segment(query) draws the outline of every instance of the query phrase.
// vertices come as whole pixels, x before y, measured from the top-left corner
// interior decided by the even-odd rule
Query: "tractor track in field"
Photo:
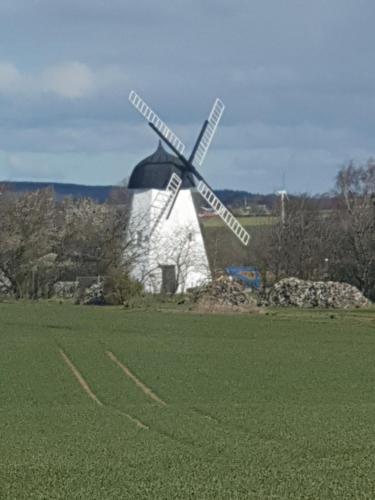
[[[124,416],[139,427],[148,431],[149,427],[136,418],[122,411],[107,405],[102,402],[97,396],[91,388],[78,369],[73,363],[64,351],[64,350],[60,348],[59,351],[62,358],[78,382],[81,387],[88,396],[99,406],[104,408],[109,409]]]
[[[106,353],[109,358],[123,371],[126,376],[132,380],[137,387],[141,389],[143,393],[154,401],[165,407],[170,407],[167,402],[160,397],[149,387],[145,384],[124,364],[118,359],[112,351],[107,350]],[[218,426],[222,428],[229,427],[224,424],[217,418],[204,412],[196,407],[192,407],[190,410],[191,414],[203,419],[212,426]],[[163,431],[156,431],[170,438],[189,446],[195,446],[191,441],[183,441],[177,439],[171,435]],[[189,411],[185,414],[188,415]]]
[[[167,403],[157,395],[134,374],[132,372],[129,368],[125,365],[110,351],[106,351],[107,356],[124,372],[127,377],[131,379],[138,388],[140,388],[143,393],[151,399],[163,406],[167,406]]]
[[[140,428],[147,430],[151,429],[145,424],[138,419],[112,406],[107,405],[108,408],[115,412],[120,414],[120,415],[124,416],[128,419],[134,423]]]
[[[191,411],[199,416],[212,422],[214,422],[219,425],[224,425],[217,418],[205,413],[201,410],[197,408],[193,407],[192,406]]]
[[[161,405],[165,407],[169,406],[167,402],[160,397],[149,387],[145,384],[124,364],[120,361],[112,351],[107,350],[106,353],[109,358],[124,372],[126,376],[132,380],[137,387],[141,389],[144,394]],[[212,424],[224,427],[224,424],[220,420],[213,416],[205,413],[197,408],[191,408],[191,412],[197,416],[204,419]]]
[[[60,349],[60,354],[81,387],[92,400],[101,407],[108,409],[125,417],[140,428],[148,430],[151,429],[149,427],[138,419],[119,409],[104,403],[99,399],[80,372],[61,347]],[[166,407],[168,404],[143,382],[124,364],[117,358],[113,352],[108,350],[106,354],[112,362],[116,364],[131,381],[148,397],[162,406]],[[215,417],[209,415],[195,407],[190,410],[195,415],[221,427],[228,427]],[[170,434],[163,431],[154,429],[154,431],[168,438],[189,446],[194,446],[193,442],[179,439]]]
[[[64,361],[77,380],[79,384],[89,397],[94,401],[100,406],[104,406],[103,404],[92,390],[89,385],[83,377],[79,371],[70,359],[62,349],[58,350]]]

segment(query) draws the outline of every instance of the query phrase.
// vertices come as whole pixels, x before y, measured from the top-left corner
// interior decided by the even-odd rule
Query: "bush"
[[[128,274],[123,272],[118,273],[114,272],[105,279],[104,286],[104,299],[106,304],[115,305],[128,305],[133,300],[143,295],[143,288],[140,283],[130,278]]]

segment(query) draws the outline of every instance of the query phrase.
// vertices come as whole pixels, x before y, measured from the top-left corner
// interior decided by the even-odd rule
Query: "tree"
[[[111,273],[119,274],[123,265],[123,253],[126,218],[121,207],[100,204],[88,199],[73,200],[69,198],[57,203],[52,189],[44,189],[17,197],[11,193],[0,196],[0,275],[11,283],[11,289],[15,297],[47,297],[51,294],[53,285],[56,281],[73,280],[80,275],[105,275]]]
[[[90,199],[80,199],[76,200],[65,199],[59,208],[60,216],[60,228],[58,248],[58,260],[65,270],[74,276],[81,275],[92,275],[105,274],[110,267],[114,267],[121,259],[121,242],[124,232],[124,221],[119,208],[105,204],[99,204]]]
[[[0,234],[1,238],[0,257],[0,271],[10,281],[13,294],[17,297],[22,297],[30,295],[36,271],[39,267],[50,268],[56,257],[55,249],[58,238],[58,230],[56,222],[55,203],[52,189],[45,189],[17,197],[11,193],[4,193],[0,199]]]
[[[337,176],[336,183],[337,191],[340,197],[341,204],[336,213],[335,233],[337,244],[337,250],[333,266],[333,275],[353,284],[363,291],[369,298],[375,299],[375,160],[370,158],[366,164],[357,166],[352,162],[348,165],[341,168]]]

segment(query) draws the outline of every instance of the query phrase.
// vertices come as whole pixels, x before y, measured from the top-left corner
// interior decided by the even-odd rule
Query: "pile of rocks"
[[[197,304],[199,309],[205,309],[211,311],[223,311],[227,310],[240,311],[246,311],[257,307],[257,298],[250,291],[246,291],[242,283],[233,279],[233,278],[223,275],[213,281],[205,286],[195,290],[193,297],[193,301]]]
[[[5,275],[5,274],[0,271],[0,297],[8,297],[12,295],[12,286],[10,281]]]
[[[76,281],[58,281],[60,282],[56,282],[53,286],[53,296],[63,299],[69,299],[73,298],[76,292],[78,286],[78,282]]]
[[[86,305],[105,305],[104,291],[104,287],[103,282],[98,282],[85,289],[84,293],[81,299],[81,304]]]
[[[74,304],[93,305],[105,305],[104,290],[104,280],[102,277],[88,276],[86,277],[77,277],[77,285],[74,297]]]
[[[364,307],[368,306],[370,303],[357,288],[348,284],[330,281],[324,282],[320,282],[306,281],[295,278],[287,278],[276,283],[270,291],[267,298],[267,305],[274,306],[281,306],[285,307],[292,306],[304,308],[337,308],[342,309]]]

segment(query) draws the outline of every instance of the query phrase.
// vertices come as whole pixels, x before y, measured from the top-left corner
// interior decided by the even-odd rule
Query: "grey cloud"
[[[254,162],[250,170],[261,179],[258,189],[269,189],[279,164],[292,172],[293,168],[287,158],[295,150],[301,166],[294,177],[304,191],[308,179],[313,191],[319,183],[323,190],[329,180],[326,174],[351,157],[361,158],[372,151],[372,134],[375,124],[373,49],[375,36],[372,24],[375,12],[373,0],[317,0],[313,2],[268,0],[205,0],[194,4],[185,0],[168,0],[131,2],[120,0],[3,0],[0,4],[0,27],[2,34],[0,45],[8,66],[0,66],[0,148],[4,150],[57,153],[66,151],[94,153],[145,150],[156,141],[126,100],[130,88],[138,90],[190,146],[216,95],[221,96],[227,105],[222,125],[213,145],[212,157],[217,165],[231,165],[231,177],[224,167],[212,172],[211,184],[243,184],[246,171],[239,166]],[[317,168],[322,175],[310,176],[312,168]]]

